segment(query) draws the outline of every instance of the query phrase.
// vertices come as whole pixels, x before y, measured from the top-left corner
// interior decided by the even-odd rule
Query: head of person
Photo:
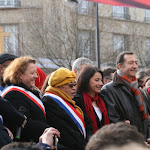
[[[35,86],[35,80],[37,77],[36,68],[36,64],[35,66],[36,61],[30,56],[21,56],[23,57],[16,58],[6,69],[4,73],[4,82],[7,84],[19,85],[21,83],[25,84],[28,87],[33,90],[33,89]]]
[[[113,79],[113,75],[116,70],[116,69],[110,67],[106,67],[108,68],[103,69],[103,79],[104,85],[112,81]]]
[[[123,122],[118,122],[120,123],[106,125],[104,126],[95,133],[90,139],[87,145],[86,146],[86,150],[103,150],[108,149],[113,146],[119,147],[124,146],[129,144],[134,143],[138,144],[144,147],[145,147],[144,138],[144,136],[139,132],[138,131],[135,126],[129,125]]]
[[[50,87],[52,87],[57,88],[63,91],[68,94],[71,98],[73,98],[76,92],[76,74],[72,71],[68,70],[70,69],[64,68],[59,68],[59,69],[52,73],[50,76],[48,83],[49,86],[45,89],[47,90],[45,91],[48,91],[50,85]]]
[[[17,56],[10,54],[6,53],[2,53],[1,55],[0,53],[0,77],[1,79],[5,70],[12,61],[16,58],[17,58]]]
[[[45,93],[46,88],[49,86],[48,83],[50,77],[52,73],[51,73],[48,75],[47,76],[42,86],[41,91],[43,93]]]
[[[145,87],[150,87],[150,77],[148,77],[145,81]]]
[[[77,79],[79,75],[83,69],[87,66],[92,66],[93,64],[91,60],[87,58],[82,57],[77,59],[73,62],[72,68],[72,72],[73,71],[76,73]]]
[[[133,78],[134,76],[135,78],[138,68],[138,62],[136,57],[133,52],[127,51],[125,51],[121,53],[117,56],[116,62],[117,68],[118,69],[129,79],[132,80]]]
[[[1,150],[41,150],[40,145],[39,147],[36,143],[28,142],[14,142],[12,143],[11,143],[1,148]]]
[[[37,76],[38,76],[35,81],[35,85],[40,91],[42,87],[46,78],[46,75],[44,71],[38,67],[36,65],[37,69]]]
[[[146,79],[150,76],[149,75],[146,71],[142,70],[138,72],[136,76],[138,80],[138,85],[141,90],[145,87],[145,83]]]
[[[103,85],[103,74],[101,70],[99,68],[95,67],[86,67],[82,72],[79,77],[77,83],[77,89],[84,92],[88,92],[90,95],[94,97],[96,94],[101,92],[101,89]]]

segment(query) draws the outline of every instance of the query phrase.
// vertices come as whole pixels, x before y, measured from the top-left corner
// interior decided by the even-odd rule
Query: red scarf
[[[98,130],[96,118],[95,114],[93,110],[92,102],[95,101],[96,101],[97,104],[99,108],[103,114],[104,118],[104,124],[110,124],[110,123],[107,110],[104,102],[101,97],[97,94],[94,98],[89,95],[88,93],[82,92],[85,106],[87,115],[90,120],[92,121],[92,125],[94,133]]]

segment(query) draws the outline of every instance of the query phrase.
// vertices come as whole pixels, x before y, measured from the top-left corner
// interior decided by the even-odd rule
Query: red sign
[[[100,3],[111,5],[118,6],[131,7],[142,8],[146,9],[150,9],[150,0],[86,0],[89,1]]]

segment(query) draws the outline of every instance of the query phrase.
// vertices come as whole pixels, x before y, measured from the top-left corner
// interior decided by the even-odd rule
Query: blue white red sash
[[[78,127],[82,134],[83,134],[84,138],[86,138],[86,134],[85,125],[83,118],[76,109],[67,102],[60,97],[52,93],[48,92],[43,96],[48,96],[52,98],[61,108],[65,110],[67,114],[68,114]]]
[[[23,87],[16,86],[10,85],[12,86],[8,86],[6,89],[5,88],[1,94],[1,97],[3,97],[10,91],[17,91],[25,95],[26,96],[38,106],[42,111],[46,119],[46,117],[45,108],[41,100],[35,95],[31,92],[26,90],[27,89],[21,88]]]

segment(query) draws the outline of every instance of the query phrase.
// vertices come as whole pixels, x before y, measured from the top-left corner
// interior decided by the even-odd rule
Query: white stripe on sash
[[[43,96],[48,96],[52,98],[59,106],[67,112],[67,113],[72,119],[76,124],[84,136],[85,139],[86,137],[86,133],[84,121],[85,120],[81,119],[82,117],[77,111],[74,107],[72,107],[69,103],[65,101],[60,97],[52,93],[48,93],[50,92],[47,93]],[[80,115],[81,117],[78,116]]]
[[[37,105],[38,105],[43,112],[45,117],[46,117],[45,108],[41,100],[35,95],[31,92],[26,90],[27,89],[21,88],[23,87],[16,86],[10,85],[12,86],[8,86],[6,89],[5,88],[1,94],[2,98],[3,97],[10,91],[14,91],[13,90],[19,91],[24,94]]]

